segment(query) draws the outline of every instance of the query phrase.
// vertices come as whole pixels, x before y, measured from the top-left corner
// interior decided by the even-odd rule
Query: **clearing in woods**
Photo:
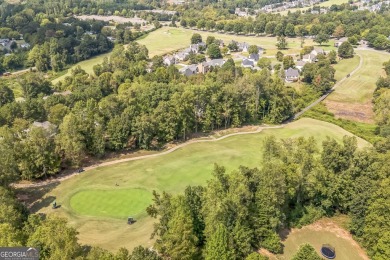
[[[60,215],[68,218],[70,224],[78,229],[80,242],[97,245],[110,250],[116,250],[122,247],[131,249],[140,244],[150,247],[153,242],[150,238],[155,220],[147,216],[145,209],[151,202],[151,194],[153,190],[175,193],[181,192],[189,185],[203,185],[210,178],[215,163],[225,166],[229,172],[241,165],[252,167],[259,167],[261,163],[263,141],[265,137],[273,135],[279,138],[309,137],[314,136],[319,144],[328,136],[340,141],[344,135],[353,135],[336,125],[312,119],[304,118],[277,129],[268,129],[258,133],[232,136],[218,141],[188,144],[173,152],[150,158],[120,163],[87,171],[64,181],[52,184],[46,187],[25,189],[20,191],[21,195],[33,197],[37,199],[31,207],[32,211]],[[126,224],[126,216],[134,216],[138,221],[131,226]],[[371,145],[358,137],[358,147],[365,147]],[[50,204],[55,200],[61,207],[53,211]]]
[[[372,100],[374,92],[376,88],[376,82],[381,75],[384,76],[383,62],[390,60],[390,54],[372,50],[355,50],[356,53],[360,55],[363,60],[362,66],[355,74],[343,81],[325,101],[325,103],[330,112],[334,113],[336,117],[347,119],[354,121],[366,123],[373,123],[374,116]],[[335,77],[340,77],[337,73]],[[350,63],[354,63],[353,59]]]
[[[293,228],[295,229],[290,230],[283,242],[284,246],[284,252],[280,259],[283,260],[291,259],[298,249],[301,244],[308,243],[314,247],[319,255],[321,256],[320,249],[323,244],[330,244],[335,248],[336,254],[335,260],[367,260],[369,259],[365,252],[353,238],[351,234],[334,221],[337,217],[329,219],[325,218],[320,220],[312,224],[299,229]]]

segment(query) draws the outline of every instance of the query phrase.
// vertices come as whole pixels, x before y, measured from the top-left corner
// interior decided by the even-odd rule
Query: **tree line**
[[[168,259],[253,259],[253,252],[262,247],[276,254],[283,252],[282,246],[278,232],[284,228],[297,227],[309,224],[324,216],[330,217],[338,213],[347,214],[351,217],[350,231],[365,248],[372,259],[387,259],[390,255],[388,245],[390,241],[389,210],[390,197],[389,188],[389,153],[382,154],[372,149],[358,150],[355,137],[344,137],[342,143],[329,138],[322,142],[322,150],[318,149],[314,138],[305,138],[278,140],[269,136],[264,142],[262,148],[263,153],[261,166],[253,169],[242,166],[228,174],[223,166],[215,165],[212,179],[208,181],[206,186],[187,187],[183,193],[175,195],[164,192],[160,193],[154,192],[153,204],[147,208],[148,214],[158,220],[152,236],[156,238],[155,247],[162,257]],[[310,247],[305,246],[295,259],[322,259],[317,256],[312,257]]]
[[[14,83],[20,87],[26,101],[17,103],[10,87],[6,85],[0,86],[0,114],[1,136],[0,147],[9,157],[10,161],[1,162],[5,178],[2,183],[11,181],[11,176],[27,179],[41,178],[56,173],[63,167],[80,167],[87,156],[100,157],[109,151],[140,149],[158,149],[168,142],[186,140],[194,133],[211,131],[222,128],[236,127],[249,123],[263,122],[280,123],[289,118],[294,111],[294,105],[300,102],[298,93],[295,97],[294,90],[286,87],[277,74],[272,75],[268,69],[258,71],[244,70],[240,67],[236,67],[233,60],[229,60],[220,68],[216,68],[211,72],[188,77],[182,76],[174,66],[165,67],[161,56],[153,58],[150,65],[148,61],[148,49],[136,43],[131,43],[126,49],[122,46],[117,46],[109,59],[94,67],[95,76],[91,76],[79,68],[73,70],[71,75],[52,89],[50,83],[37,73],[31,73]],[[50,127],[35,127],[32,122],[50,122]],[[53,91],[57,91],[56,95],[52,95]]]

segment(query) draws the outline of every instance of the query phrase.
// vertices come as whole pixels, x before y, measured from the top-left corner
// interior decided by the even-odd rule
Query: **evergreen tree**
[[[228,230],[226,228],[223,224],[219,224],[217,227],[215,232],[211,235],[206,244],[205,252],[204,255],[206,260],[230,260],[235,259],[233,251],[230,245],[229,236]]]

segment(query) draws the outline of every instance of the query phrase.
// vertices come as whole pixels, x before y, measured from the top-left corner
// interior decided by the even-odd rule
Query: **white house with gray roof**
[[[285,81],[288,82],[294,82],[298,80],[299,78],[299,71],[296,69],[290,68],[286,70],[285,71]]]

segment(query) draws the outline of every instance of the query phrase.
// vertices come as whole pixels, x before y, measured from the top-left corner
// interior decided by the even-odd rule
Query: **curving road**
[[[84,168],[84,171],[89,171],[96,168],[106,166],[112,165],[125,162],[145,159],[165,155],[173,152],[188,145],[195,143],[210,142],[215,142],[233,136],[241,135],[258,133],[265,129],[270,129],[281,128],[292,121],[296,119],[302,115],[307,111],[322,101],[328,96],[344,81],[349,77],[346,76],[339,81],[326,93],[298,113],[297,113],[284,123],[284,124],[276,126],[262,126],[258,127],[255,131],[241,132],[229,134],[218,138],[207,137],[210,139],[196,139],[188,141],[167,150],[159,153],[128,158],[114,160],[92,165]],[[17,183],[11,185],[14,187],[19,188],[42,187],[54,183],[61,182],[74,176],[79,175],[77,171],[71,173],[59,175],[58,174],[56,178],[34,183],[25,184]],[[363,63],[363,59],[361,55],[357,54],[360,58],[359,65],[349,74],[350,76],[354,74],[361,68]]]

